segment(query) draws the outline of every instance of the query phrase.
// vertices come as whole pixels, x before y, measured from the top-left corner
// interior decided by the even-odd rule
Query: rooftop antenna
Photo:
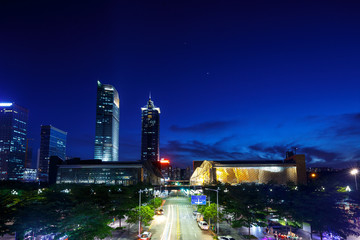
[[[149,99],[151,99],[151,90],[149,93]]]
[[[295,154],[296,156],[296,151],[300,148],[297,147],[293,147],[294,149]]]

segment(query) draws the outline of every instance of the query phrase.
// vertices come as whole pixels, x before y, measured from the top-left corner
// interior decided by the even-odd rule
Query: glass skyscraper
[[[0,180],[21,180],[23,175],[26,149],[27,130],[28,114],[28,110],[14,103],[0,103]]]
[[[94,158],[99,159],[103,161],[118,161],[119,149],[119,96],[117,90],[111,85],[105,84],[101,84],[98,80],[97,93],[96,118],[96,124],[95,147]]]
[[[160,108],[156,107],[149,96],[148,104],[141,108],[142,114],[142,128],[141,151],[141,160],[144,161],[150,160],[151,162],[156,163],[159,161],[159,145],[160,117],[159,119],[160,112]]]
[[[49,160],[51,156],[57,156],[63,160],[66,160],[66,143],[67,133],[50,125],[41,126],[41,132],[40,153],[38,170],[38,174],[40,181],[48,182]]]

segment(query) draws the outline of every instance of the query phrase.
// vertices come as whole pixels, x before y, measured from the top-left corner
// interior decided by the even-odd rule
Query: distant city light
[[[168,164],[171,162],[167,159],[162,158],[160,161],[161,164]]]
[[[311,175],[312,178],[315,178],[316,176],[315,172],[314,174],[313,172]]]
[[[354,174],[355,186],[356,191],[358,191],[358,187],[356,177],[357,173],[358,175],[359,170],[355,168],[350,171],[350,172],[353,176]]]
[[[8,107],[14,105],[11,103],[0,103],[0,107]]]

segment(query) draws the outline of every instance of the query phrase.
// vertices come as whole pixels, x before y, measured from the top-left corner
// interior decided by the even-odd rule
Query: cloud
[[[280,157],[277,159],[283,159],[287,150],[293,150],[295,145],[298,148],[297,153],[300,154],[305,154],[306,160],[308,164],[324,162],[331,163],[337,161],[342,161],[341,154],[333,151],[329,151],[321,149],[317,147],[290,144],[284,145],[279,145],[267,146],[261,143],[249,146],[249,149],[253,150],[253,154],[256,154],[260,156],[265,156],[270,157],[271,160],[274,157]]]
[[[203,123],[195,124],[190,126],[182,127],[176,125],[172,125],[169,129],[175,132],[193,132],[195,133],[208,131],[221,130],[227,129],[227,128],[235,126],[237,123],[238,125],[238,121],[208,121]]]
[[[329,116],[308,116],[303,119],[306,123],[311,124],[317,124],[323,127],[318,133],[317,138],[321,139],[322,138],[327,137],[325,138],[332,137],[349,137],[360,136],[360,113],[348,113],[344,114]]]
[[[341,161],[341,154],[336,152],[328,151],[324,150],[314,147],[304,147],[300,149],[299,149],[301,153],[305,153],[308,163],[326,162],[330,163],[329,162]]]
[[[208,144],[195,140],[186,142],[174,141],[169,141],[161,150],[161,154],[171,159],[175,160],[177,166],[185,167],[186,166],[192,165],[192,161],[197,160],[261,160],[281,160],[285,158],[286,152],[296,146],[292,143],[281,145],[282,144],[274,145],[267,145],[263,143],[258,143],[247,147],[243,147],[240,151],[229,151],[230,147],[220,147],[227,144],[220,144],[223,142],[227,142],[229,138],[224,138],[213,144]],[[343,157],[341,152],[331,151],[325,150],[315,146],[297,145],[297,154],[305,154],[306,160],[308,166],[320,165],[333,166],[339,166],[346,162],[360,160],[358,155],[350,159],[346,159]]]
[[[293,148],[293,146],[292,144],[286,145],[282,145],[266,146],[260,143],[257,144],[249,146],[249,149],[254,151],[255,152],[260,152],[268,154],[278,155],[282,155],[285,156],[286,151],[292,148]]]
[[[184,141],[169,141],[161,146],[161,154],[175,160],[177,163],[191,165],[193,160],[242,160],[267,159],[280,160],[285,158],[286,151],[298,147],[297,154],[305,154],[308,166],[333,166],[342,167],[343,164],[360,160],[360,153],[358,149],[360,137],[360,113],[350,113],[330,116],[308,116],[301,121],[305,126],[305,131],[300,135],[293,136],[291,141],[275,143],[272,141],[266,143],[257,141],[247,144],[237,136],[228,136],[209,144],[198,140]],[[169,128],[173,131],[198,133],[208,131],[222,130],[229,128],[239,123],[236,121],[209,121],[189,126],[182,127],[174,125]],[[243,144],[239,147],[239,141]],[[254,139],[249,139],[249,141],[254,141]],[[277,127],[281,128],[282,124]]]
[[[332,129],[334,133],[334,135],[339,137],[346,136],[358,136],[360,140],[360,113],[357,113],[353,114],[343,114],[337,122],[337,124],[335,124],[329,129],[331,130]]]
[[[184,142],[176,141],[168,141],[161,149],[161,155],[177,161],[175,162],[183,166],[186,162],[187,165],[191,165],[193,160],[235,160],[244,159],[245,154],[240,152],[234,151],[226,151],[221,148],[222,142],[228,141],[228,138],[224,138],[220,140],[213,144],[207,144],[196,140]]]

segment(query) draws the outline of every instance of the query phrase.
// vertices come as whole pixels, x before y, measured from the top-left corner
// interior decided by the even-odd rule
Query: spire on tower
[[[149,98],[151,101],[151,90],[149,93]]]

